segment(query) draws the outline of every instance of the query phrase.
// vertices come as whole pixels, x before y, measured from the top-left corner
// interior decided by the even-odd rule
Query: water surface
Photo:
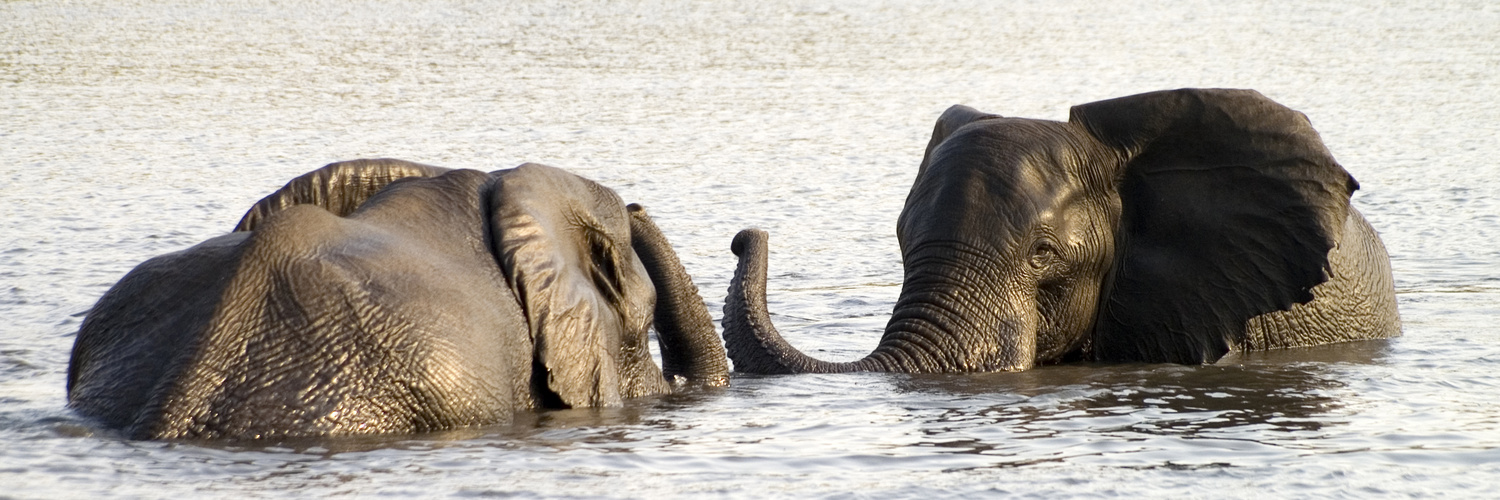
[[[0,2],[0,319],[0,494],[28,498],[80,497],[489,496],[552,497],[953,497],[977,494],[1055,497],[1488,496],[1500,480],[1500,248],[1500,168],[1500,8],[1489,2],[1084,2],[765,1],[761,2],[275,2],[245,0],[218,2]],[[392,156],[437,165],[493,170],[533,161],[571,169],[650,207],[717,314],[734,263],[727,246],[735,230],[754,225],[771,231],[771,307],[789,340],[816,357],[853,360],[874,346],[902,280],[893,227],[936,116],[955,102],[1010,116],[1066,119],[1068,105],[1179,86],[1253,88],[1308,115],[1336,157],[1363,184],[1354,201],[1380,232],[1392,255],[1406,335],[1396,340],[1234,357],[1214,366],[1094,365],[1049,367],[1024,373],[959,376],[856,375],[736,376],[730,388],[635,401],[623,408],[548,412],[506,426],[418,436],[251,444],[132,442],[93,428],[66,409],[63,389],[68,353],[82,313],[135,263],[228,231],[250,204],[298,174],[336,160]]]

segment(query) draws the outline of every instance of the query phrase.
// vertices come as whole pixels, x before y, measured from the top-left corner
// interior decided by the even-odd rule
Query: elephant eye
[[[1030,265],[1035,268],[1040,269],[1045,268],[1052,264],[1059,259],[1058,253],[1056,248],[1051,242],[1044,240],[1039,240],[1033,248],[1029,261]]]

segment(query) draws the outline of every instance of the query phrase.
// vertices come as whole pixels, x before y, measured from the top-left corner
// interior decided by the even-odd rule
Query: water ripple
[[[518,496],[523,497],[1172,497],[1490,496],[1500,480],[1500,402],[1495,399],[1500,352],[1500,184],[1495,183],[1500,8],[1488,2],[1087,2],[578,2],[358,1],[97,2],[0,2],[0,204],[0,482],[18,497]],[[488,171],[532,160],[569,168],[650,207],[717,313],[734,264],[726,249],[734,232],[753,225],[771,231],[771,309],[792,343],[823,358],[855,359],[874,347],[903,279],[893,227],[937,113],[957,102],[1012,116],[1063,119],[1072,105],[1142,91],[1187,86],[1253,87],[1309,116],[1341,163],[1362,183],[1353,201],[1381,233],[1392,257],[1406,336],[1392,341],[1235,356],[1210,366],[1133,365],[1053,366],[1023,373],[970,376],[735,376],[733,387],[631,402],[622,408],[544,412],[505,426],[414,436],[262,443],[141,443],[97,430],[65,409],[65,369],[79,314],[136,263],[225,232],[249,204],[297,174],[335,160],[383,156]]]

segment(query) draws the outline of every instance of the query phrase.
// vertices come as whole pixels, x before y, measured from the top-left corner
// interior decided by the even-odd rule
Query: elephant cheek
[[[1088,333],[1092,329],[1096,316],[1096,306],[1098,302],[1098,285],[1074,290],[1052,290],[1042,289],[1039,295],[1039,324],[1035,337],[1035,355],[1038,362],[1058,361],[1074,351],[1082,348]]]
[[[628,399],[650,395],[669,393],[671,389],[658,366],[653,361],[649,346],[647,330],[643,329],[621,331],[621,338],[618,364],[621,374],[620,394]]]

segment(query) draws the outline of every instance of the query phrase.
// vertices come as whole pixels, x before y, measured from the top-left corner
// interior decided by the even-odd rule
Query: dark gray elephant
[[[674,382],[724,386],[729,368],[706,307],[663,236],[639,206],[626,206],[612,190],[558,169],[531,164],[492,173],[447,169],[394,160],[361,160],[332,164],[298,178],[253,206],[234,232],[140,264],[102,297],[81,325],[69,365],[68,396],[72,407],[138,439],[263,438],[423,431],[508,422],[517,410],[618,405],[626,398],[670,392]],[[664,367],[655,366],[646,341],[654,316]]]
[[[737,372],[770,373],[858,371],[973,372],[1025,370],[1040,364],[1079,360],[1207,363],[1235,350],[1257,350],[1399,336],[1400,328],[1387,253],[1377,235],[1348,200],[1358,184],[1332,157],[1305,116],[1252,91],[1183,89],[1130,96],[1073,107],[1069,122],[999,117],[961,106],[950,108],[938,121],[896,229],[906,271],[902,291],[878,348],[862,360],[839,363],[814,360],[789,345],[772,327],[765,305],[766,234],[756,229],[739,233],[732,246],[740,261],[725,307],[724,336]]]

